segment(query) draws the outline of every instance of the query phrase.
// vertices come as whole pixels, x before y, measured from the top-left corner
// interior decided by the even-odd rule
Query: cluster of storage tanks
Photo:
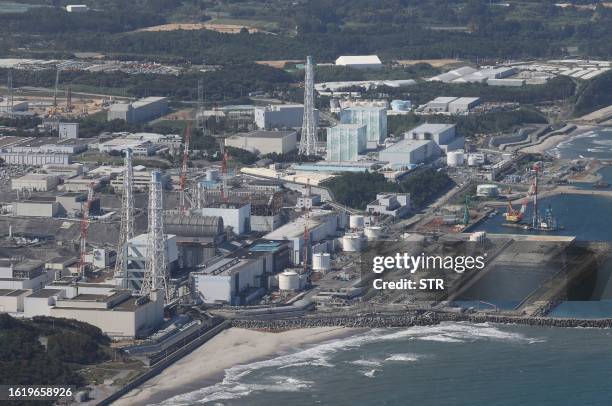
[[[382,227],[370,225],[368,226],[365,225],[365,217],[362,215],[351,215],[349,218],[349,225],[350,231],[345,234],[342,238],[342,249],[346,252],[359,252],[366,248],[368,240],[375,240],[380,238],[382,234]]]
[[[465,154],[461,149],[456,151],[449,151],[447,154],[447,165],[450,167],[456,167],[465,165],[467,163],[468,166],[476,166],[483,165],[485,161],[484,154],[480,153]]]

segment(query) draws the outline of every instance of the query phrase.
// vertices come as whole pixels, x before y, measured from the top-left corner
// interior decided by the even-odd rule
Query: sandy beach
[[[335,338],[341,338],[355,333],[360,330],[340,327],[330,327],[328,328],[314,328],[291,330],[279,333],[261,332],[244,329],[232,328],[222,332],[187,356],[172,365],[137,389],[132,391],[114,403],[121,406],[145,405],[159,402],[170,397],[216,383],[222,380],[224,370],[235,365],[248,363],[278,354],[284,353],[308,344],[312,344]]]

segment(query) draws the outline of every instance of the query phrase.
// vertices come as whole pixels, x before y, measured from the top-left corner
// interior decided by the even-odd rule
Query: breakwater
[[[488,314],[466,314],[439,312],[427,312],[423,314],[386,314],[382,313],[357,316],[336,316],[297,318],[292,318],[272,320],[236,319],[230,320],[233,327],[274,331],[278,331],[301,328],[328,327],[377,328],[408,327],[430,325],[435,325],[445,321],[456,322],[514,324],[534,326],[542,326],[572,328],[580,327],[587,328],[612,328],[612,319],[584,319],[562,318],[509,316]]]

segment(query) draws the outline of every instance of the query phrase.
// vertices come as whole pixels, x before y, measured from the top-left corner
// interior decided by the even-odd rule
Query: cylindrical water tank
[[[351,215],[349,219],[349,227],[352,229],[359,229],[364,227],[365,221],[364,216],[360,215]]]
[[[327,271],[332,268],[331,267],[331,257],[329,253],[317,253],[313,255],[313,270],[323,271]]]
[[[447,154],[447,165],[450,167],[455,167],[463,165],[464,161],[464,155],[462,151],[449,151]]]
[[[282,291],[295,291],[299,290],[300,284],[300,276],[294,271],[285,271],[279,275],[279,289]]]
[[[219,170],[217,169],[208,169],[206,172],[206,180],[209,181],[216,181],[219,177]]]
[[[369,226],[364,229],[364,233],[367,239],[370,240],[375,240],[380,238],[382,234],[382,227],[376,226]]]
[[[343,246],[343,251],[348,252],[359,252],[363,250],[364,243],[362,234],[353,233],[351,234],[346,234],[343,238],[342,242]]]

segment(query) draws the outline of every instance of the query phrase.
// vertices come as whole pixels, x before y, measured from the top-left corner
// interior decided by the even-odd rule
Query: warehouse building
[[[367,141],[366,126],[358,124],[341,124],[327,128],[327,161],[357,161],[360,153],[361,154],[367,149]]]
[[[396,143],[391,145],[379,152],[379,160],[387,162],[390,164],[403,166],[420,164],[440,155],[440,149],[433,140],[403,139]]]
[[[455,124],[434,124],[426,123],[415,128],[404,134],[404,139],[419,140],[431,140],[435,142],[441,150],[443,150],[445,153],[449,151],[464,148],[464,137],[457,137]]]
[[[302,126],[304,110],[304,106],[300,104],[285,104],[283,105],[270,105],[266,107],[256,107],[254,114],[254,120],[257,128],[265,130],[273,129],[296,128],[301,128]],[[315,122],[318,122],[319,116],[319,111],[315,108],[314,113]]]
[[[461,97],[456,99],[449,103],[448,108],[448,113],[453,114],[463,114],[467,113],[475,107],[480,104],[480,98],[474,97]]]
[[[21,177],[13,179],[11,179],[11,190],[25,191],[23,190],[32,191],[50,191],[55,189],[59,183],[59,177],[55,175],[34,173],[29,173]]]
[[[12,165],[42,166],[48,164],[58,164],[67,165],[71,163],[71,155],[63,153],[41,153],[19,152],[0,152],[0,159],[2,159],[5,164]]]
[[[88,148],[88,144],[92,142],[92,139],[63,139],[59,140],[53,137],[39,137],[37,138],[30,138],[23,142],[11,146],[5,149],[11,152],[36,154],[43,153],[76,154],[86,151]]]
[[[243,149],[261,155],[275,152],[278,153],[288,153],[294,151],[297,147],[297,135],[296,131],[269,131],[259,130],[246,133],[239,133],[226,138],[225,141],[225,146]]]
[[[377,55],[356,55],[354,56],[341,56],[336,59],[335,64],[337,66],[343,66],[358,69],[379,69],[383,66],[381,61]]]
[[[384,143],[384,140],[387,136],[387,109],[383,107],[355,106],[342,110],[340,113],[340,119],[342,124],[357,124],[366,126],[367,142],[367,148],[375,148],[380,144]]]
[[[142,123],[147,122],[165,115],[168,111],[168,100],[164,97],[148,97],[131,103],[117,103],[110,106],[107,116],[107,120],[110,121],[117,119],[123,120],[129,123]]]

